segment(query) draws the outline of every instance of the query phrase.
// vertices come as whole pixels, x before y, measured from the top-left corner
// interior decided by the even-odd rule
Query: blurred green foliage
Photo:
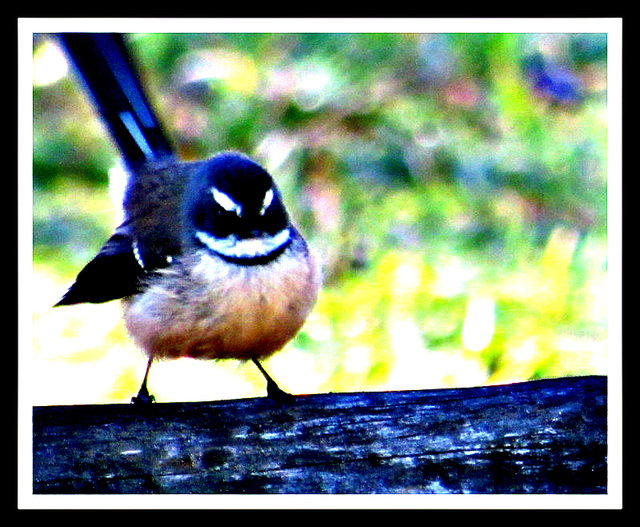
[[[322,389],[415,388],[521,380],[549,376],[605,372],[606,174],[606,35],[589,34],[135,34],[128,38],[151,97],[182,157],[193,160],[226,149],[242,150],[267,165],[281,187],[293,217],[324,260],[326,284],[315,313],[294,344],[323,366]],[[70,73],[55,82],[34,84],[34,257],[38,265],[68,281],[103,243],[113,225],[106,184],[117,155],[81,87]],[[44,34],[35,40],[35,59],[53,40]]]

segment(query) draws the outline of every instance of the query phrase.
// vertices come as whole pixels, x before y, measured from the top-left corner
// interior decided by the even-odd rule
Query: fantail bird
[[[123,202],[124,220],[95,257],[79,273],[73,285],[56,305],[109,301],[122,297],[125,325],[133,340],[145,351],[149,359],[142,386],[133,403],[153,401],[147,389],[148,372],[153,360],[180,358],[252,360],[266,378],[268,394],[273,397],[287,397],[258,362],[283,348],[299,331],[316,301],[321,279],[318,261],[297,229],[291,223],[278,188],[266,170],[243,154],[224,152],[204,161],[178,162],[148,102],[120,34],[62,34],[61,39],[83,77],[128,166],[130,174]]]

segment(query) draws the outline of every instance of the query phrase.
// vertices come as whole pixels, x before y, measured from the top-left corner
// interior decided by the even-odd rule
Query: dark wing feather
[[[86,302],[93,303],[101,303],[139,293],[139,283],[145,272],[136,258],[133,247],[133,241],[125,226],[120,226],[108,240],[99,252],[78,274],[75,281],[56,306],[77,304]]]

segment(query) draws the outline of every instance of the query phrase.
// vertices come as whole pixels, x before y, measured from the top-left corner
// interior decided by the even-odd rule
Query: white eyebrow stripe
[[[213,199],[225,210],[229,212],[235,212],[237,216],[241,216],[242,212],[242,207],[235,202],[226,194],[220,191],[213,186],[210,190],[213,196]]]
[[[265,194],[265,195],[262,206],[260,212],[260,216],[265,215],[266,211],[273,201],[274,197],[274,192],[272,188],[270,188]]]

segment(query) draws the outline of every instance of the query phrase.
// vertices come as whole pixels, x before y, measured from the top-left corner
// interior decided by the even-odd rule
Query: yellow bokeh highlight
[[[256,92],[259,85],[259,77],[257,68],[253,60],[248,56],[236,51],[221,49],[202,49],[190,52],[183,58],[181,70],[185,82],[213,81],[222,80],[230,89],[245,95],[250,95]]]

